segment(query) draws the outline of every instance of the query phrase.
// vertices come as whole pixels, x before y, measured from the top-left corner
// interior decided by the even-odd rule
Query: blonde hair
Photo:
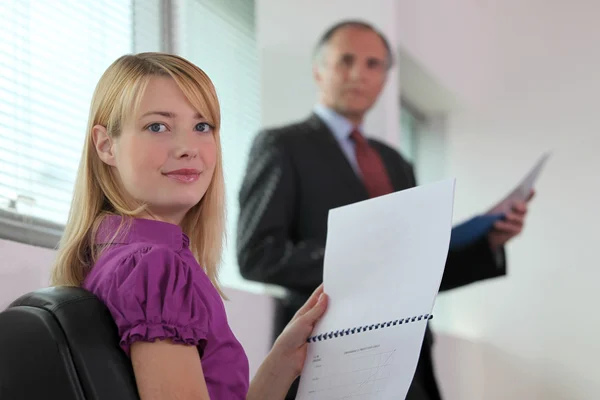
[[[103,217],[110,214],[134,217],[146,209],[144,205],[132,210],[127,200],[123,189],[109,166],[99,158],[93,140],[92,130],[95,125],[104,126],[111,137],[118,137],[127,119],[136,115],[140,100],[150,79],[155,76],[167,76],[173,79],[193,106],[213,126],[217,151],[216,164],[213,177],[202,200],[188,211],[181,225],[183,231],[190,237],[190,249],[220,294],[225,297],[218,284],[218,269],[221,259],[224,236],[225,209],[224,204],[224,184],[220,138],[220,109],[216,91],[209,77],[199,68],[181,57],[162,53],[142,53],[135,55],[125,55],[116,60],[105,72],[98,83],[92,99],[85,142],[76,180],[70,212],[59,246],[57,257],[52,269],[51,284],[55,286],[80,286],[99,255],[99,251],[94,244],[96,232]]]

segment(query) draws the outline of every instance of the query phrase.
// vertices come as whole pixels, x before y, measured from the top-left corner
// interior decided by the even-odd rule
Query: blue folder
[[[451,250],[456,250],[466,246],[479,240],[488,234],[493,228],[495,222],[504,218],[504,214],[490,214],[488,215],[480,215],[472,218],[454,227],[451,232],[450,247]]]

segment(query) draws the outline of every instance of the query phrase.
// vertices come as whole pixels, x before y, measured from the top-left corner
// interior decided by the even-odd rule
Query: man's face
[[[359,122],[376,101],[386,81],[388,66],[388,55],[382,39],[374,32],[368,29],[350,26],[339,29],[324,47],[320,58],[316,62],[314,73],[315,79],[320,90],[321,101],[324,105],[332,108],[339,113],[354,121]]]

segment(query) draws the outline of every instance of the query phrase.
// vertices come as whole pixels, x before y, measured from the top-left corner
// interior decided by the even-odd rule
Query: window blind
[[[33,225],[59,226],[65,222],[68,214],[74,181],[84,139],[91,97],[96,83],[107,66],[122,54],[131,52],[133,45],[132,0],[61,1],[49,0],[5,0],[0,3],[0,227],[2,238],[7,236],[6,224],[13,225],[17,222]]]
[[[221,282],[229,286],[253,290],[262,290],[260,285],[254,285],[244,281],[239,275],[235,253],[235,231],[239,210],[237,198],[245,170],[249,150],[253,139],[260,128],[260,90],[258,56],[255,31],[254,0],[180,0],[175,11],[178,27],[176,48],[178,53],[196,64],[207,73],[215,85],[221,105],[222,117],[221,137],[224,161],[224,169],[226,186],[228,243],[224,253],[221,274]]]
[[[165,39],[162,37],[163,19],[163,3],[171,0],[132,0],[133,16],[133,53],[162,51],[162,41]],[[128,0],[119,0],[125,3]]]

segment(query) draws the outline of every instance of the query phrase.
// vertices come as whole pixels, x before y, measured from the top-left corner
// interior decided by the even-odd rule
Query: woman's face
[[[94,137],[98,153],[102,160],[113,168],[127,193],[136,201],[147,204],[149,212],[155,217],[167,222],[179,224],[187,212],[202,199],[212,179],[216,163],[217,151],[214,129],[193,107],[172,78],[168,77],[152,77],[148,84],[141,100],[137,115],[126,122],[120,136],[112,139],[107,137],[105,128],[100,126],[94,127]]]

